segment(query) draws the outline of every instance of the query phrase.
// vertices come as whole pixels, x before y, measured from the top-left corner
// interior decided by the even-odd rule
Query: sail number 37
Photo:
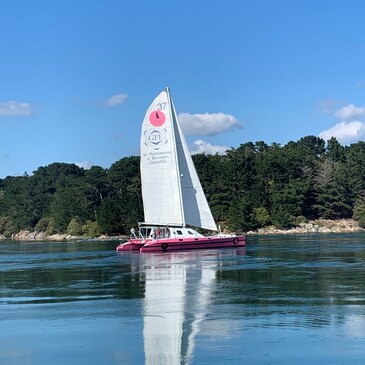
[[[167,103],[168,102],[165,102],[161,103],[157,103],[157,110],[165,110]]]

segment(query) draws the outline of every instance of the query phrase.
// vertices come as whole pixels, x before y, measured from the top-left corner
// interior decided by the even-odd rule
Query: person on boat
[[[168,225],[166,228],[166,238],[170,237],[170,230]]]
[[[135,231],[136,230],[132,227],[130,230],[131,236],[135,238],[136,238]]]
[[[160,238],[160,236],[161,232],[159,226],[156,231],[156,238]]]

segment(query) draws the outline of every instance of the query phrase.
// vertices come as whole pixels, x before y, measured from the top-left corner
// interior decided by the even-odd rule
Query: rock
[[[66,239],[66,236],[62,234],[54,234],[50,236],[49,235],[47,239],[53,241],[62,241]]]
[[[0,240],[5,240],[6,238],[4,235],[0,234]]]
[[[329,228],[325,227],[319,227],[318,232],[321,233],[330,233],[331,231]]]
[[[286,230],[278,229],[274,226],[263,227],[258,229],[257,232],[250,231],[245,234],[249,235],[256,234],[262,235],[275,234],[297,234],[320,233],[336,233],[355,232],[364,231],[364,229],[360,227],[357,222],[351,219],[332,220],[320,219],[321,220],[310,221],[306,223],[301,223],[296,227]]]
[[[36,236],[35,237],[36,240],[42,241],[47,239],[47,237],[46,232],[37,232]]]
[[[28,240],[32,238],[29,238],[30,232],[31,231],[26,230],[23,230],[19,232],[13,235],[12,234],[12,239],[17,240]]]

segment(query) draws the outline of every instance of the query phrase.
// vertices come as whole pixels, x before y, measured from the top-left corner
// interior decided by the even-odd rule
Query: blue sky
[[[122,157],[139,154],[140,127],[147,107],[164,87],[169,86],[192,152],[221,152],[228,147],[236,147],[245,142],[263,140],[268,143],[284,143],[309,135],[319,135],[326,139],[334,135],[343,143],[350,143],[365,139],[365,2],[328,0],[180,1],[63,0],[58,2],[43,0],[3,0],[1,4],[0,21],[1,56],[0,61],[0,177],[29,173],[53,162],[66,162],[107,167]]]

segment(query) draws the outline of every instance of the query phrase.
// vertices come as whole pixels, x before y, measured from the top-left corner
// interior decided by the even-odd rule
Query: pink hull
[[[244,247],[246,244],[246,240],[244,236],[222,237],[217,236],[217,237],[190,238],[178,239],[142,240],[132,239],[125,243],[118,245],[116,249],[118,251],[138,251],[142,253],[151,252],[165,252],[183,250],[204,249],[238,247]]]

